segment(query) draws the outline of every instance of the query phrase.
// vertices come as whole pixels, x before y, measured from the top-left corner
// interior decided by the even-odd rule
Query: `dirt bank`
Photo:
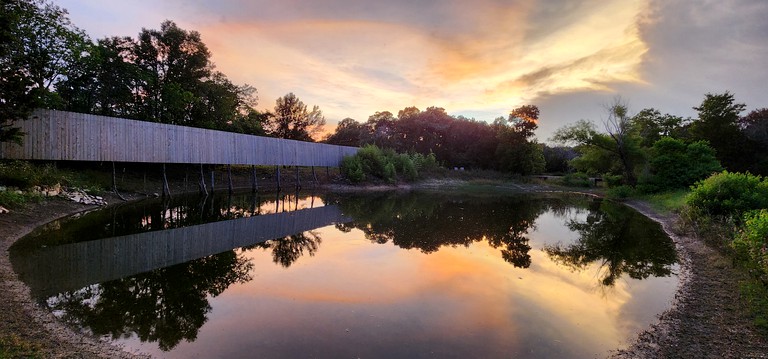
[[[680,284],[672,307],[661,315],[659,321],[640,334],[634,344],[626,350],[618,351],[613,358],[768,358],[768,343],[765,337],[761,336],[753,324],[744,302],[739,293],[739,281],[743,279],[744,273],[734,268],[732,260],[699,240],[679,229],[676,215],[662,215],[653,211],[645,202],[632,201],[627,204],[661,224],[676,244],[681,263]]]
[[[734,268],[730,260],[698,240],[676,230],[675,216],[657,214],[642,202],[630,202],[629,205],[660,223],[676,243],[681,259],[681,283],[672,308],[661,315],[658,322],[639,335],[635,343],[628,349],[615,352],[613,358],[768,358],[768,343],[755,329],[739,295],[738,284],[743,274]],[[38,226],[66,215],[93,208],[60,199],[52,199],[9,214],[0,215],[0,338],[15,336],[38,347],[41,358],[137,358],[96,338],[86,337],[60,323],[53,315],[33,302],[28,288],[19,281],[10,264],[8,249],[14,242]],[[514,185],[524,191],[548,190],[539,186]],[[122,203],[113,196],[107,198],[109,203]],[[457,183],[441,183],[439,187],[446,188]]]
[[[27,286],[20,282],[11,265],[8,250],[13,243],[36,228],[55,219],[97,207],[84,205],[55,197],[40,203],[32,204],[21,210],[15,210],[8,214],[0,215],[0,338],[15,337],[26,343],[30,343],[35,347],[40,358],[134,358],[138,356],[131,355],[96,338],[84,336],[67,327],[59,321],[49,312],[34,302]],[[119,198],[107,197],[108,203],[120,203]]]

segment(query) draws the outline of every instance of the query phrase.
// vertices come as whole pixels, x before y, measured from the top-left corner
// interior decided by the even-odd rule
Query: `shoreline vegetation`
[[[684,211],[685,199],[689,191],[682,190],[651,195],[636,195],[630,198],[615,198],[605,188],[568,186],[570,179],[548,180],[508,176],[497,173],[435,169],[417,182],[408,183],[385,180],[355,185],[342,177],[340,170],[319,171],[319,185],[304,179],[303,188],[334,191],[446,190],[469,193],[532,192],[582,193],[620,201],[660,223],[676,244],[681,257],[680,282],[677,293],[670,309],[661,314],[657,323],[638,335],[629,347],[609,354],[616,358],[659,357],[765,357],[768,347],[761,315],[755,302],[765,293],[754,279],[755,268],[743,265],[743,255],[749,251],[736,252],[728,247],[692,232],[689,214]],[[9,205],[12,213],[0,215],[0,234],[3,253],[0,257],[0,275],[4,295],[0,318],[5,323],[0,330],[0,358],[29,357],[33,358],[66,357],[97,358],[138,357],[99,339],[85,336],[59,322],[54,316],[31,299],[28,288],[20,282],[10,265],[7,251],[11,244],[44,223],[75,213],[100,207],[77,203],[60,198],[22,192],[23,202]],[[25,178],[38,178],[29,187],[47,188],[45,181],[65,182],[63,187],[77,185],[96,195],[102,195],[110,206],[125,203],[111,192],[111,168],[91,168],[91,172],[84,171],[82,163],[67,167],[32,166]],[[120,192],[131,201],[156,195],[162,184],[151,168],[146,169],[148,174],[131,175],[133,169],[127,169],[118,181]],[[184,167],[172,170],[171,193],[193,192],[197,190],[195,180],[190,181]],[[249,171],[234,169],[234,181],[239,188],[249,188]],[[259,168],[260,191],[274,191],[269,184],[271,168]],[[77,173],[89,173],[85,180],[78,182]],[[311,178],[311,172],[299,171],[302,178]],[[285,182],[289,192],[293,190],[293,182]],[[215,172],[222,177],[225,172],[220,168]],[[15,163],[15,170],[26,165]],[[749,217],[753,223],[756,215]],[[220,186],[217,190],[228,190]]]

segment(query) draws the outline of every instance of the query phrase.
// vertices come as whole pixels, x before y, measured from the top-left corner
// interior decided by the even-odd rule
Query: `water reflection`
[[[252,279],[249,273],[254,266],[235,250],[223,253],[160,269],[126,278],[86,287],[82,289],[63,293],[48,299],[48,304],[52,310],[63,313],[62,318],[67,322],[89,329],[91,333],[116,339],[135,334],[141,341],[156,342],[161,350],[166,351],[172,349],[182,341],[194,341],[200,329],[206,321],[211,308],[208,297],[216,297],[234,283],[245,283]]]
[[[528,233],[534,229],[534,223],[541,214],[547,211],[563,214],[573,205],[572,201],[566,201],[561,198],[545,197],[533,200],[529,197],[489,198],[468,198],[455,199],[448,194],[440,193],[421,193],[408,195],[379,194],[374,198],[367,196],[347,196],[340,198],[329,198],[328,202],[337,202],[344,213],[352,216],[355,220],[337,225],[338,229],[347,232],[354,228],[361,230],[370,241],[381,244],[391,242],[402,248],[408,249],[415,248],[425,253],[435,252],[444,246],[468,246],[474,242],[485,241],[495,248],[500,249],[500,255],[507,262],[518,268],[528,268],[531,263],[529,239]],[[376,206],[369,205],[372,201]]]
[[[636,212],[630,211],[618,204],[606,201],[595,201],[590,204],[588,213],[585,220],[567,220],[567,227],[579,234],[578,240],[574,243],[545,246],[544,251],[557,262],[576,270],[584,270],[594,263],[600,263],[600,283],[605,286],[612,286],[624,273],[635,279],[644,279],[650,276],[661,277],[672,275],[672,264],[676,263],[677,259],[673,243],[660,233],[661,229],[657,224],[649,221]]]
[[[413,357],[415,348],[422,354],[436,352],[448,356],[508,357],[517,355],[591,357],[596,342],[622,340],[613,326],[580,333],[579,320],[610,322],[620,306],[634,299],[620,279],[671,276],[675,255],[672,243],[653,222],[620,205],[578,197],[556,196],[456,196],[444,193],[318,195],[314,196],[286,195],[255,197],[174,198],[174,202],[148,201],[114,210],[94,212],[77,219],[52,224],[49,229],[19,242],[10,252],[13,266],[35,295],[66,321],[98,335],[155,343],[160,353],[176,357],[201,356],[308,356],[346,356]],[[594,269],[599,264],[599,285],[616,287],[621,296],[600,309],[582,282],[595,282],[594,276],[568,277],[564,275]],[[551,226],[558,221],[554,237],[545,239],[539,226]],[[344,328],[359,327],[354,335]]]
[[[200,224],[198,206],[188,206],[193,202],[183,198],[175,207],[161,202],[138,203],[138,209],[127,206],[114,210],[105,218],[104,213],[92,212],[80,218],[54,223],[48,229],[21,241],[11,249],[11,259],[15,270],[31,288],[34,295],[41,297],[121,278],[202,258],[234,249],[270,242],[258,247],[273,250],[275,261],[287,266],[294,262],[304,253],[313,254],[319,246],[320,237],[301,234],[307,231],[347,220],[335,205],[309,208],[313,202],[311,197],[300,198],[289,196],[291,209],[276,213],[269,210],[289,201],[284,199],[273,202],[261,202],[260,211],[246,210],[239,203],[247,197],[233,197],[218,203],[225,204],[203,218],[205,222],[216,218],[220,221]],[[120,227],[126,235],[90,240],[99,234],[82,235],[89,227],[101,234],[107,227],[111,230]],[[215,198],[201,201],[208,208],[217,202]],[[169,229],[157,231],[151,229],[159,223]],[[123,218],[125,223],[114,224],[114,218]]]

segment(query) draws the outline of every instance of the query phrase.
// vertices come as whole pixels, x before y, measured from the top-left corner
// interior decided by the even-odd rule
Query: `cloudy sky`
[[[72,21],[95,39],[110,36],[136,36],[142,28],[157,29],[165,19],[174,20],[181,28],[199,31],[212,53],[212,60],[234,83],[247,83],[259,89],[259,108],[272,109],[277,98],[291,91],[310,106],[319,105],[331,125],[348,116],[362,122],[378,110],[396,112],[408,106],[445,108],[450,114],[490,121],[523,104],[536,104],[541,111],[538,139],[546,141],[557,128],[580,119],[603,120],[606,106],[618,95],[628,102],[633,113],[647,107],[682,116],[695,116],[692,107],[701,103],[705,93],[731,92],[751,110],[768,106],[768,1],[764,0],[410,0],[135,0],[128,2],[93,0],[55,0],[58,5],[69,10]]]

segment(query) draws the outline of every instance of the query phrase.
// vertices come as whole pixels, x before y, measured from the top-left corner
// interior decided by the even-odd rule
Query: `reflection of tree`
[[[274,263],[279,264],[286,268],[290,266],[306,253],[313,257],[316,253],[322,240],[317,233],[311,231],[293,235],[280,239],[274,239],[255,245],[266,250],[271,250]]]
[[[417,248],[425,253],[434,252],[443,246],[467,246],[478,241],[487,241],[493,248],[500,248],[502,258],[517,267],[526,268],[531,264],[527,234],[540,214],[547,210],[566,206],[562,200],[544,198],[533,200],[529,197],[471,198],[454,199],[446,195],[432,193],[418,194],[398,195],[379,194],[373,199],[369,194],[363,197],[347,196],[336,201],[344,213],[352,216],[355,220],[349,223],[336,225],[339,230],[348,231],[354,228],[361,230],[367,239],[382,244],[390,241],[401,248]],[[331,198],[325,202],[334,202]]]
[[[676,255],[673,243],[663,232],[658,225],[639,214],[614,203],[603,201],[593,204],[584,222],[572,220],[567,224],[570,229],[580,234],[580,238],[574,243],[566,246],[558,245],[545,247],[545,251],[553,260],[576,270],[582,270],[595,262],[599,262],[601,267],[601,285],[611,286],[625,273],[634,279],[644,279],[650,276],[667,276],[671,274],[671,265],[676,262]]]
[[[64,313],[64,320],[90,329],[95,335],[109,335],[114,338],[125,337],[135,333],[141,341],[158,342],[159,347],[165,351],[172,349],[182,340],[193,341],[196,337],[199,329],[207,320],[207,314],[211,309],[207,296],[217,296],[234,283],[244,283],[251,280],[249,273],[253,265],[233,250],[216,255],[110,282],[59,295],[48,300],[53,310]]]

